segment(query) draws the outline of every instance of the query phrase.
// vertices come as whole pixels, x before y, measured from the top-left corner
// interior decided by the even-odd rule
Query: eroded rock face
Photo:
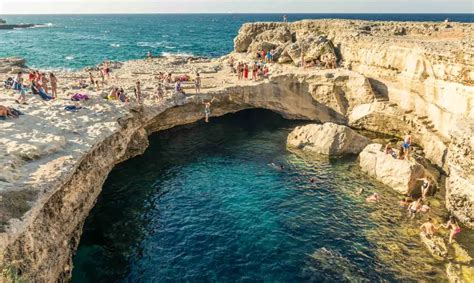
[[[363,150],[370,142],[369,139],[359,134],[347,126],[339,125],[332,123],[326,123],[321,125],[313,124],[297,127],[289,134],[287,141],[288,146],[321,154],[336,156],[348,154],[357,154]]]
[[[446,205],[458,219],[470,228],[474,228],[474,138],[472,133],[474,133],[474,122],[465,119],[461,119],[456,122],[456,126],[452,128],[451,135],[452,139],[449,148],[448,160],[449,174],[446,183]]]
[[[425,173],[424,167],[414,161],[401,160],[393,158],[391,155],[386,154],[382,151],[383,149],[381,144],[370,144],[359,154],[359,163],[362,171],[373,177],[383,183],[391,187],[398,192],[402,194],[412,194],[417,188],[417,179],[424,177]]]

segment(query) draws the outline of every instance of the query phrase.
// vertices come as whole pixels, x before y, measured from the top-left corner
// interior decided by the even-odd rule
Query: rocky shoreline
[[[303,119],[320,123],[329,122],[401,137],[410,129],[425,156],[447,176],[446,207],[467,227],[474,228],[474,168],[473,164],[474,132],[474,75],[473,24],[374,22],[342,20],[317,20],[292,23],[259,23],[243,25],[235,41],[235,53],[215,60],[174,57],[124,62],[112,69],[114,77],[103,91],[91,87],[79,91],[89,93],[91,99],[81,104],[86,108],[74,113],[66,113],[63,106],[71,104],[68,96],[80,90],[74,90],[78,77],[87,80],[87,71],[58,74],[62,87],[59,98],[51,103],[32,98],[27,106],[14,104],[14,92],[0,98],[0,104],[20,109],[25,115],[17,119],[3,121],[0,125],[2,149],[0,183],[2,232],[0,236],[0,260],[4,270],[13,270],[27,281],[52,281],[69,278],[72,269],[71,258],[78,244],[84,221],[94,205],[103,183],[114,165],[144,152],[148,144],[147,136],[154,132],[197,121],[205,117],[202,102],[216,97],[212,110],[213,117],[251,108],[262,108],[274,111],[290,119]],[[262,48],[277,49],[276,60],[281,63],[272,65],[270,79],[259,81],[240,81],[230,72],[228,61],[231,56],[237,60],[254,61],[256,51]],[[161,101],[153,98],[157,72],[171,72],[175,74],[192,74],[198,70],[203,75],[203,89],[200,94],[182,95],[170,92]],[[141,80],[146,97],[143,104],[103,100],[102,96],[114,85],[121,85],[130,92],[136,80]],[[308,52],[305,60],[310,65],[327,53],[336,57],[341,67],[334,69],[311,67],[303,69],[296,66],[301,63],[301,46]],[[26,67],[22,61],[1,60],[0,69],[5,76]]]

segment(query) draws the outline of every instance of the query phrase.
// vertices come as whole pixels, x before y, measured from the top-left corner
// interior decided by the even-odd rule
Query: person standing
[[[195,87],[196,93],[200,93],[201,89],[201,78],[199,73],[197,73],[195,81]]]
[[[432,222],[431,224],[431,218],[428,218],[428,221],[421,225],[420,228],[421,232],[425,234],[428,238],[432,238],[430,237],[434,236],[435,231],[440,227],[436,227]]]
[[[283,22],[286,23],[288,22],[288,16],[285,14],[283,17]]]
[[[141,90],[141,85],[140,81],[138,81],[136,82],[135,91],[135,96],[138,103],[142,103]]]
[[[243,71],[243,76],[246,81],[248,78],[249,68],[247,64],[244,64]]]
[[[443,226],[448,229],[450,229],[449,242],[449,244],[452,244],[452,241],[454,237],[455,236],[461,232],[461,228],[454,217],[455,216],[450,216],[450,218],[448,222],[444,225]]]
[[[50,75],[51,91],[52,97],[55,98],[57,97],[57,84],[58,82],[56,76],[52,73],[48,74]]]
[[[49,89],[48,85],[49,81],[45,73],[42,73],[41,76],[41,86],[45,92],[45,93],[49,93]]]

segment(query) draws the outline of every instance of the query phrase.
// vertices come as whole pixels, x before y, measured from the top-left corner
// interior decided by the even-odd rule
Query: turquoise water
[[[183,54],[211,57],[217,57],[229,53],[233,48],[233,40],[242,24],[247,22],[266,21],[281,21],[282,14],[198,14],[188,15],[162,14],[160,15],[57,15],[1,16],[11,23],[31,23],[42,24],[34,29],[0,30],[0,57],[17,56],[25,58],[30,66],[37,68],[58,69],[76,69],[98,64],[104,60],[117,60],[122,61],[132,59],[143,58],[148,50],[158,55]],[[291,14],[290,20],[329,18],[380,20],[441,21],[449,17],[452,21],[473,22],[474,17],[470,14]]]
[[[86,221],[79,248],[74,258],[73,282],[165,282],[172,281],[209,282],[245,282],[249,281],[286,282],[315,281],[338,282],[352,281],[445,280],[443,266],[426,256],[426,251],[419,242],[417,234],[405,235],[401,226],[419,227],[419,222],[411,223],[398,207],[398,195],[391,190],[373,181],[360,172],[355,158],[330,160],[294,154],[286,149],[286,135],[298,122],[290,122],[273,113],[261,110],[250,110],[212,120],[209,124],[200,123],[176,128],[152,135],[147,153],[117,166],[110,174],[96,205]],[[364,197],[375,190],[383,196],[383,203],[369,205],[364,202]],[[366,191],[365,196],[357,196],[354,191],[363,187]],[[268,165],[270,163],[283,164],[283,171]]]

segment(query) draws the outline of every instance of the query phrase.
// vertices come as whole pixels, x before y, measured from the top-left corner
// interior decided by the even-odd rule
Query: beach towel
[[[70,106],[67,106],[63,109],[67,110],[65,111],[76,112],[83,108],[84,107],[79,107],[72,105],[68,105]]]
[[[75,93],[77,94],[74,94],[71,98],[72,101],[76,101],[89,100],[89,99],[88,95],[79,93]]]

